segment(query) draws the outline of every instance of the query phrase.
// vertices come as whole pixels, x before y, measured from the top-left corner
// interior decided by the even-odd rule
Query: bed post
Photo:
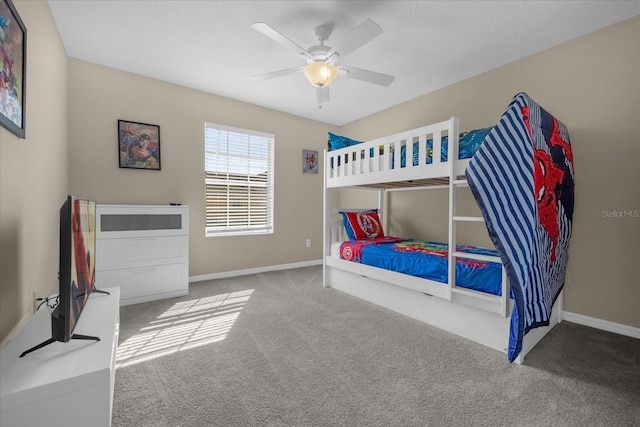
[[[323,235],[322,258],[323,271],[322,278],[323,287],[327,287],[328,285],[326,258],[330,252],[330,245],[331,243],[329,234],[331,231],[328,223],[330,219],[329,209],[329,197],[327,185],[327,175],[329,170],[327,150],[325,149],[323,153],[324,160],[323,165]]]
[[[383,229],[383,230],[387,230],[388,223],[387,222],[386,208],[387,208],[385,193],[386,193],[383,189],[379,189],[381,190],[378,190],[378,211],[380,216],[381,216],[383,224],[382,223]]]
[[[456,194],[457,184],[456,167],[458,160],[459,126],[457,117],[450,117],[448,129],[448,144],[449,184],[448,193],[449,197],[448,240],[448,281],[447,298],[450,302],[452,298],[452,288],[456,286],[456,275],[455,273],[456,259],[455,253],[457,248],[456,237]],[[439,146],[436,150],[436,145],[434,141],[434,156],[440,153]]]

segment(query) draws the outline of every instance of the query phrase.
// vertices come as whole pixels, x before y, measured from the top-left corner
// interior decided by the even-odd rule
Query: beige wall
[[[576,208],[565,307],[573,312],[640,328],[640,318],[635,305],[640,299],[639,283],[632,266],[637,258],[640,218],[603,218],[602,210],[640,210],[638,183],[640,103],[640,18],[627,21],[339,128],[77,60],[68,60],[45,2],[14,1],[28,29],[27,138],[22,141],[0,127],[0,349],[31,315],[33,290],[49,294],[57,289],[58,210],[67,192],[94,198],[100,203],[164,204],[175,201],[190,205],[190,276],[315,260],[321,258],[322,208],[322,176],[301,174],[301,149],[324,149],[328,130],[366,140],[458,115],[465,130],[494,124],[514,93],[525,91],[569,126],[576,165]],[[205,238],[203,222],[203,123],[207,121],[276,134],[276,233],[270,236]],[[116,126],[118,118],[161,125],[162,171],[118,169],[117,161]],[[390,226],[413,235],[442,238],[446,211],[442,210],[444,194],[427,193],[423,202],[404,194],[393,194],[392,205],[397,215]],[[424,212],[429,221],[416,220],[409,208]],[[303,247],[306,238],[312,239],[312,249]]]
[[[333,126],[283,113],[82,61],[71,59],[69,63],[69,114],[72,119],[70,126],[69,182],[71,193],[92,198],[100,203],[133,204],[165,204],[179,202],[190,207],[190,277],[214,273],[317,260],[321,259],[322,217],[322,174],[302,174],[302,149],[322,150],[326,146],[327,132],[337,130]],[[261,236],[205,237],[204,214],[204,124],[208,122],[275,134],[275,234]],[[156,124],[160,126],[161,148],[161,171],[122,169],[118,168],[117,119]],[[312,248],[305,248],[305,239],[312,239]]]
[[[14,333],[33,313],[33,293],[36,289],[42,294],[48,295],[57,291],[58,253],[59,249],[58,212],[67,191],[67,57],[46,2],[13,1],[27,29],[26,139],[19,139],[5,129],[0,127],[0,349]]]
[[[636,272],[640,239],[640,217],[611,218],[603,215],[603,211],[638,211],[640,205],[640,17],[626,21],[416,99],[341,127],[342,134],[358,139],[371,139],[442,120],[454,115],[460,117],[462,131],[494,125],[513,96],[522,90],[568,126],[575,160],[575,208],[567,284],[565,288],[565,309],[570,312],[640,328],[640,281]],[[391,196],[392,219],[391,230],[404,235],[446,240],[446,193],[438,189],[418,194],[398,193]]]

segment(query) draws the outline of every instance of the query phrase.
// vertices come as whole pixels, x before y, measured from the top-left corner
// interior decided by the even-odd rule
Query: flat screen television
[[[69,195],[60,209],[59,289],[58,303],[51,315],[51,338],[40,344],[22,353],[20,357],[54,342],[67,342],[72,339],[101,340],[97,337],[74,334],[75,327],[89,297],[92,292],[100,292],[95,287],[96,237],[96,201]]]

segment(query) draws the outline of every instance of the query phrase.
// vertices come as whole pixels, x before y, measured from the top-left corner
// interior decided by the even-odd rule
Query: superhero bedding
[[[394,237],[381,237],[365,240],[352,240],[341,243],[340,250],[340,258],[347,260],[444,283],[448,282],[448,245],[444,243],[420,241]],[[499,296],[502,292],[501,279],[502,265],[497,263],[458,258],[456,264],[456,286],[488,293]],[[499,256],[497,251],[473,246],[457,245],[457,251],[483,255]]]
[[[514,304],[509,321],[510,325],[507,353],[509,361],[515,361],[523,348],[523,337],[532,329],[550,324],[551,309],[563,286],[566,270],[573,209],[573,192],[574,182],[573,159],[567,128],[523,92],[514,97],[495,127],[487,129],[482,142],[475,147],[466,168],[466,177],[473,195],[481,210],[490,236],[505,268]],[[371,256],[384,259],[387,264],[401,264],[391,253],[403,252],[404,247],[415,245],[422,252],[431,244],[394,242],[383,245],[370,244],[368,235],[354,247],[344,250],[353,252],[348,257],[368,260]],[[383,255],[368,255],[374,246],[385,247]],[[456,279],[464,277],[456,265]],[[436,248],[447,253],[447,245]],[[398,265],[389,265],[395,269]],[[442,255],[435,255],[438,260]]]
[[[482,212],[490,237],[499,252],[508,277],[515,301],[511,316],[511,329],[508,352],[509,361],[513,361],[521,351],[524,334],[533,328],[548,325],[552,306],[564,284],[572,225],[574,198],[574,168],[567,127],[542,108],[526,94],[520,93],[514,98],[496,126],[487,136],[467,167],[466,176],[472,192]]]
[[[472,157],[478,149],[486,136],[493,128],[483,128],[465,132],[460,134],[459,143],[458,159],[468,159]],[[328,132],[328,150],[331,151],[346,147],[353,146],[363,142],[354,140],[344,136],[332,134]],[[426,154],[425,161],[427,165],[433,163],[433,139],[427,139],[425,144],[426,148]],[[441,161],[445,163],[448,159],[448,137],[443,135],[441,145]],[[412,162],[414,166],[419,164],[419,144],[415,141],[412,145]],[[401,153],[400,168],[406,167],[406,145],[401,145]],[[394,164],[395,153],[392,152],[391,167],[394,168]],[[384,150],[381,146],[378,153],[384,154]],[[341,162],[341,158],[338,158],[338,166]],[[373,148],[369,157],[373,156]],[[345,160],[347,164],[349,160],[348,156]],[[364,153],[361,153],[361,157],[364,158]]]

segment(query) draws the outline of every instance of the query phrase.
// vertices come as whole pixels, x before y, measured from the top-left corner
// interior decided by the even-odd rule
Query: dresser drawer
[[[147,301],[168,297],[188,294],[188,283],[187,270],[184,264],[172,264],[157,266],[133,268],[96,272],[96,288],[119,286],[120,290],[121,305]]]
[[[96,284],[98,288],[110,286],[120,286],[121,305],[133,304],[188,294],[189,284],[189,210],[187,206],[113,205],[98,205],[96,224]]]
[[[188,207],[184,206],[134,206],[112,205],[97,205],[97,211],[96,226],[98,239],[104,239],[155,236],[173,236],[178,235],[187,236],[189,227]]]
[[[96,243],[96,271],[102,271],[127,268],[180,263],[188,261],[188,236],[165,236],[163,237],[139,237],[115,239],[98,239]]]

